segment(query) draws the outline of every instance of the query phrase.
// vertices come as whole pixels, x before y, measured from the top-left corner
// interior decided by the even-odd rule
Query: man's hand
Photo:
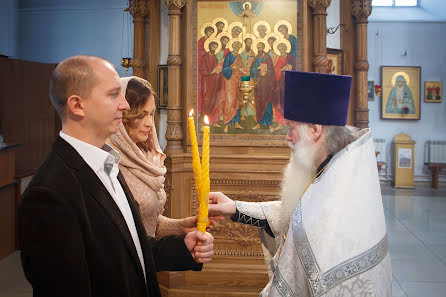
[[[232,200],[220,192],[210,192],[209,195],[209,214],[213,216],[226,216],[228,217],[236,213],[236,205],[235,201]]]
[[[214,239],[212,235],[207,232],[204,235],[201,231],[197,231],[190,232],[186,235],[184,241],[193,258],[197,259],[201,263],[206,263],[212,261],[213,251],[213,243]]]

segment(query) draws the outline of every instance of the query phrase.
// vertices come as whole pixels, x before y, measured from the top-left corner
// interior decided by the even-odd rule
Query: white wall
[[[380,84],[380,66],[421,66],[421,111],[420,120],[415,121],[389,120],[380,119],[381,98],[375,96],[374,101],[369,101],[369,124],[375,137],[387,139],[386,162],[390,166],[391,150],[391,144],[394,136],[402,132],[409,135],[416,141],[415,150],[415,181],[430,180],[430,172],[424,165],[424,145],[427,140],[446,140],[446,102],[443,98],[443,103],[424,103],[424,81],[441,81],[446,84],[446,23],[388,22],[368,22],[368,58],[370,66],[368,76],[376,84]],[[390,179],[392,173],[388,165],[387,173]],[[445,175],[439,180],[446,180]],[[445,90],[442,95],[444,98]]]
[[[340,1],[338,0],[332,0],[330,5],[327,9],[327,13],[326,24],[327,28],[333,27],[336,28],[340,23]],[[328,48],[340,49],[340,31],[344,29],[339,27],[335,34],[327,34],[326,42],[327,44],[327,49]]]
[[[127,4],[127,0],[97,0],[93,1],[85,0],[22,0],[18,9],[18,16],[20,21],[18,39],[18,58],[41,62],[56,63],[72,55],[85,54],[95,55],[105,58],[113,64],[121,76],[131,75],[131,69],[127,75],[124,68],[120,66],[121,54],[121,41],[123,22],[123,11]],[[129,50],[127,39],[125,38],[123,52],[125,56]],[[128,22],[125,22],[124,26],[128,26]]]
[[[160,11],[161,15],[160,44],[160,59],[159,64],[167,64],[168,53],[169,49],[169,24],[168,9],[163,1],[161,1]],[[164,151],[167,145],[167,140],[165,139],[165,135],[167,128],[167,109],[161,109],[160,112],[159,126],[158,135],[160,146]]]
[[[17,32],[18,28],[17,1],[15,0],[1,0],[0,3],[0,54],[8,56],[12,58],[16,58],[18,54],[17,49]]]

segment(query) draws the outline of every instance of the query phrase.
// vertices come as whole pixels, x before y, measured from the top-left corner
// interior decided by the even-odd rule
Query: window
[[[413,7],[418,5],[418,0],[372,0],[372,6],[394,7],[402,7],[413,6]]]

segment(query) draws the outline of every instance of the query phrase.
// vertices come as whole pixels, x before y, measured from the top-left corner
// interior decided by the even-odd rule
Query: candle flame
[[[209,120],[207,115],[205,115],[204,120],[205,124],[208,125],[209,125]]]
[[[194,112],[194,111],[192,108],[189,113],[189,117],[192,117]]]

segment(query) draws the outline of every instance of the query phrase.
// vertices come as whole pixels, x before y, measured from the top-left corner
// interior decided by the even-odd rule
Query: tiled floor
[[[393,297],[446,297],[446,186],[442,185],[439,190],[432,190],[428,184],[417,184],[415,190],[399,189],[394,189],[388,185],[382,185],[383,200],[385,211],[393,273]],[[0,297],[28,297],[32,296],[31,288],[24,278],[18,253],[15,253],[0,261]]]
[[[394,189],[388,186],[382,186],[383,200],[385,211],[393,273],[393,296],[403,297],[446,297],[446,187],[442,186],[439,190],[433,190],[426,184],[417,184],[417,188],[413,190],[401,189]]]

